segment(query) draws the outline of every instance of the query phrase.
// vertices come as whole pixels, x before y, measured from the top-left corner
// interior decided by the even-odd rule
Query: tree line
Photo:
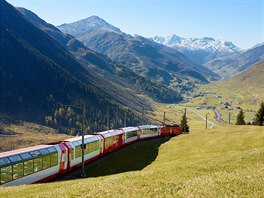
[[[246,124],[245,118],[245,114],[243,110],[244,109],[240,109],[240,110],[237,116],[236,121],[236,125],[255,125],[264,126],[264,102],[262,102],[259,109],[256,114],[255,119],[253,122],[247,122]]]

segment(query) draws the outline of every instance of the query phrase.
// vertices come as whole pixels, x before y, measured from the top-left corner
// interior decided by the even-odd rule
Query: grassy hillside
[[[18,196],[31,197],[54,197],[58,196],[67,197],[171,197],[254,197],[262,197],[264,186],[264,129],[256,126],[220,126],[216,128],[205,130],[203,126],[204,122],[202,119],[197,117],[188,110],[191,126],[191,134],[175,137],[166,142],[165,139],[156,139],[138,143],[120,150],[87,167],[87,174],[94,177],[83,179],[79,179],[36,185],[28,185],[16,187],[0,188],[0,197],[14,197]],[[173,106],[169,108],[172,112],[180,111],[180,108],[175,109]]]
[[[244,72],[229,80],[202,86],[198,89],[196,96],[186,105],[189,105],[195,107],[202,105],[215,106],[221,113],[225,121],[227,121],[229,112],[231,115],[231,123],[235,123],[235,119],[240,107],[245,111],[246,118],[245,116],[246,122],[250,121],[251,122],[260,106],[260,103],[264,101],[264,84],[262,83],[264,78],[264,61],[261,62],[254,65],[250,68]],[[227,102],[229,105],[225,105]]]
[[[236,97],[241,100],[241,101],[250,105],[255,105],[260,102],[264,100],[264,84],[262,83],[264,78],[264,61],[261,62],[253,66],[244,72],[227,81],[224,81],[208,85],[209,86],[203,86],[208,90],[212,90],[210,91],[215,92],[222,93],[224,97],[225,96],[227,97],[232,96]]]
[[[250,68],[244,72],[228,81],[226,81],[230,84],[230,88],[236,89],[239,88],[243,88],[244,86],[248,86],[251,91],[258,92],[263,98],[264,94],[263,92],[264,88],[263,80],[264,78],[264,61],[262,61],[254,65]]]

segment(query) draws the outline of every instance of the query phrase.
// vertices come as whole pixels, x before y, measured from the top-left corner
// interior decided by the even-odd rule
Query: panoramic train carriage
[[[166,126],[161,126],[161,136],[174,136],[179,135],[183,133],[183,128],[181,126],[177,125],[164,125]]]
[[[130,144],[137,141],[138,139],[139,134],[140,136],[140,131],[141,131],[139,127],[124,127],[126,128],[122,128],[122,129],[124,133],[124,140],[123,144]]]
[[[160,126],[156,125],[142,125],[144,126],[139,126],[140,130],[141,129],[139,137],[140,140],[145,139],[156,137],[159,137],[160,135]]]
[[[65,159],[62,152],[64,149],[64,153],[66,149],[62,144],[58,145],[42,145],[21,149],[0,153],[0,186],[9,186],[25,184],[32,183],[39,183],[44,182],[50,180],[54,178],[61,172],[63,172],[64,167],[64,163],[63,163]]]
[[[123,145],[123,136],[124,132],[120,129],[115,129],[106,131],[102,132],[98,132],[94,134],[101,135],[103,137],[104,141],[104,150],[103,152],[104,154],[110,152],[119,148]]]
[[[85,163],[87,163],[94,160],[100,156],[103,152],[103,139],[101,136],[97,135],[85,135],[84,138],[84,157]],[[78,137],[74,138],[68,139],[64,141],[65,146],[67,147],[69,151],[68,160],[68,169],[70,170],[74,168],[82,165],[82,137]]]

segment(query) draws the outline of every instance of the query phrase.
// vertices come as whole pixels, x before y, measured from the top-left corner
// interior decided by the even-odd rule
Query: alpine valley
[[[108,117],[112,117],[111,127],[120,127],[125,123],[134,124],[155,120],[156,103],[165,103],[169,104],[183,102],[190,99],[193,91],[198,87],[223,79],[228,79],[246,71],[264,59],[264,44],[259,44],[247,50],[243,50],[230,41],[218,40],[210,37],[196,38],[185,38],[174,35],[167,37],[156,36],[152,38],[148,38],[138,35],[131,36],[98,16],[93,16],[74,22],[56,27],[42,19],[31,11],[20,7],[15,8],[5,1],[1,0],[1,90],[0,110],[2,114],[11,118],[19,119],[52,127],[63,133],[77,134],[71,128],[81,128],[81,111],[68,106],[86,107],[85,129],[87,133],[107,128],[106,124]],[[261,79],[262,73],[254,72],[249,79]],[[126,121],[122,120],[126,114]],[[142,116],[144,110],[146,115]]]
[[[261,34],[261,16],[262,1],[188,1],[34,1],[0,0],[0,197],[181,197],[264,197],[264,42],[256,36]]]
[[[117,62],[124,65],[145,77],[156,82],[161,83],[170,87],[176,89],[182,85],[186,85],[185,87],[194,87],[196,83],[207,83],[211,80],[217,80],[219,76],[202,65],[195,63],[186,56],[175,49],[157,43],[153,41],[138,35],[132,36],[123,32],[118,28],[113,26],[97,16],[94,16],[75,22],[58,26],[58,27],[62,32],[73,35],[77,39],[81,41],[89,48],[105,55]]]

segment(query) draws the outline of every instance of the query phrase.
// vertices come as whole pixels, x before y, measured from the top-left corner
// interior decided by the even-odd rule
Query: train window
[[[113,136],[113,145],[119,144],[118,143],[118,142],[120,138],[118,135],[117,136]]]
[[[45,155],[47,156],[43,156],[43,169],[46,169],[50,167],[51,165],[51,155]]]
[[[157,133],[157,128],[153,128],[151,129],[146,129],[142,130],[142,134],[150,134]]]
[[[2,166],[10,164],[11,162],[6,156],[5,158],[1,158],[0,161],[0,166]]]
[[[47,149],[42,149],[38,151],[43,155],[45,155],[49,154],[49,151]]]
[[[20,154],[21,158],[24,160],[31,159],[33,157],[28,153],[22,153],[24,154]]]
[[[75,149],[75,156],[76,158],[80,157],[82,153],[82,149],[81,146],[77,146]]]
[[[58,163],[58,153],[55,153],[51,154],[51,166],[56,166]]]
[[[93,152],[97,149],[94,148],[96,147],[95,142],[92,142],[91,148],[91,152]]]
[[[33,156],[31,157],[37,157],[41,155],[41,153],[40,152],[36,150],[37,151],[32,151],[28,152]]]
[[[95,141],[94,144],[95,142],[95,150],[99,150],[99,141]]]
[[[137,131],[130,131],[132,132],[128,132],[126,136],[126,140],[127,139],[137,136]]]
[[[15,156],[10,156],[9,158],[11,162],[15,163],[16,162],[22,161],[22,158],[18,155],[13,155]]]
[[[97,145],[98,141],[94,142],[93,143],[93,151],[96,151],[97,149]]]
[[[29,175],[33,173],[33,160],[28,160],[30,161],[25,161],[24,164],[24,176]]]
[[[42,158],[40,157],[41,158],[37,158],[33,160],[34,162],[34,172],[37,172],[42,170],[43,168],[42,162]]]
[[[12,180],[12,165],[4,167],[1,167],[0,171],[1,169],[1,184],[7,183],[8,182]]]
[[[108,146],[111,146],[112,144],[112,140],[110,136],[108,139]]]
[[[71,151],[71,155],[72,161],[74,158],[74,152],[75,154],[74,149],[73,147]]]
[[[93,142],[93,152],[96,151],[96,142]]]
[[[95,150],[99,150],[99,141],[96,141],[95,144]]]
[[[88,147],[88,153],[91,153],[92,152],[93,142],[91,142],[87,145]]]
[[[23,162],[15,164],[13,166],[13,179],[17,179],[23,177]]]
[[[109,147],[111,144],[111,138],[107,138],[106,137],[105,142],[106,147]]]
[[[46,149],[50,150],[48,151],[51,153],[57,152],[57,150],[53,147],[51,147]]]
[[[88,144],[86,144],[85,149],[85,153],[84,151],[85,155],[89,153],[89,151],[90,143]]]
[[[96,147],[95,142],[92,142],[91,148],[91,152],[94,152],[96,150],[95,147],[95,145]]]
[[[93,142],[90,142],[89,145],[89,152],[90,154],[93,150]]]

